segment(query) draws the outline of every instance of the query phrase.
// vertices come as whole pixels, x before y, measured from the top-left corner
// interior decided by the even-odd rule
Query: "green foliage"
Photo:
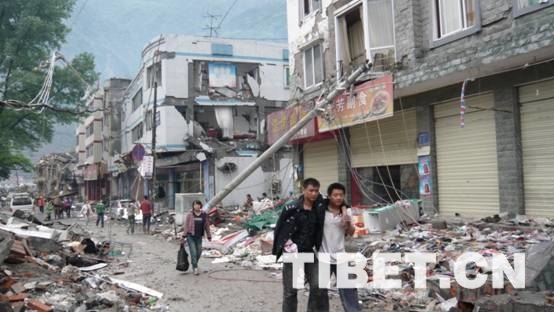
[[[0,100],[15,100],[28,103],[40,92],[52,53],[59,49],[69,31],[66,23],[76,0],[11,0],[9,1],[0,1]],[[32,170],[31,161],[24,157],[22,152],[28,150],[34,151],[42,145],[51,141],[54,124],[59,123],[71,123],[80,117],[72,112],[82,110],[84,103],[81,99],[85,92],[87,85],[95,82],[99,75],[95,71],[94,60],[92,54],[84,53],[78,55],[70,62],[71,66],[58,63],[55,69],[49,105],[55,106],[57,110],[32,111],[28,110],[17,111],[12,109],[0,107],[0,178],[7,178],[12,169]]]

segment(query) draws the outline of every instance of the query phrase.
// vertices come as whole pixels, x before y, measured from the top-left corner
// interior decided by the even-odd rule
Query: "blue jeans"
[[[202,237],[196,237],[188,233],[187,238],[187,242],[188,242],[191,259],[191,263],[194,270],[198,267],[198,262],[201,256],[202,250]]]
[[[349,289],[339,288],[338,290],[342,305],[345,312],[357,312],[362,311],[358,301],[358,294],[356,288]],[[323,288],[319,288],[318,300],[318,311],[326,312],[329,311],[329,304],[328,289]],[[337,276],[337,264],[330,264],[330,270],[331,274],[335,274]]]

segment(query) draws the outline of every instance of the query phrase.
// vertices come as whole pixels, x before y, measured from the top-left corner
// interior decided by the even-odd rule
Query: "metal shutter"
[[[354,168],[417,163],[416,130],[416,111],[412,109],[401,112],[395,112],[394,116],[379,121],[369,122],[365,124],[354,126],[350,128],[350,140],[352,167]],[[379,136],[379,127],[381,134],[381,140]]]
[[[328,186],[334,182],[338,182],[338,158],[337,145],[336,141],[333,139],[304,144],[303,154],[304,172],[304,178],[316,178],[321,184],[320,193],[325,194]]]
[[[496,138],[494,111],[486,109],[494,107],[494,99],[492,94],[486,94],[465,99],[467,106],[474,107],[466,110],[464,128],[460,128],[459,99],[435,106],[435,116],[437,164],[438,188],[439,210],[442,215],[453,215],[457,212],[466,217],[477,217],[488,216],[499,212],[499,197]]]
[[[520,103],[523,165],[525,209],[528,216],[554,218],[554,80],[550,80],[519,88],[519,99]]]

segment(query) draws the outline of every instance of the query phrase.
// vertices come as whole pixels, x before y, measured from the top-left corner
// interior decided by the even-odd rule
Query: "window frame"
[[[90,136],[94,135],[94,121],[93,121],[87,125],[85,129],[85,138],[89,138]]]
[[[133,96],[131,100],[132,108],[132,112],[136,111],[143,103],[143,91],[141,87]],[[136,100],[139,95],[140,93],[140,103],[136,103]]]
[[[440,23],[440,15],[439,9],[436,2],[441,0],[433,0],[431,4],[432,15],[432,23],[430,23],[431,31],[431,38],[430,47],[435,48],[471,35],[476,33],[480,31],[482,27],[481,14],[481,0],[474,0],[475,12],[475,18],[474,25],[445,35],[442,37],[438,37],[438,22]]]
[[[323,46],[321,41],[317,41],[317,42],[305,47],[301,50],[303,63],[303,72],[304,88],[307,89],[317,88],[319,86],[325,81],[325,70],[324,57]],[[316,46],[319,46],[321,51],[321,64],[322,78],[320,82],[316,82],[315,71],[315,55],[314,51]],[[306,72],[307,74],[306,61],[306,53],[308,50],[312,50],[311,57],[312,55],[312,68],[313,82],[311,85],[307,85]]]
[[[372,47],[370,41],[370,32],[371,24],[369,20],[368,3],[369,0],[359,0],[357,1],[353,1],[335,10],[334,17],[335,29],[338,29],[339,20],[344,18],[349,13],[360,5],[363,13],[362,20],[364,35],[364,46],[366,55],[366,59],[373,63],[373,58],[372,51],[377,50],[390,48],[394,49],[394,60],[396,61],[397,57],[396,40],[396,27],[395,0],[390,0],[391,4],[391,10],[393,34],[393,45],[387,46]],[[338,45],[336,45],[335,58],[337,66],[337,77],[342,76],[339,72],[339,63],[340,61],[339,56],[340,54]],[[339,42],[339,32],[335,30],[335,42]]]
[[[291,84],[290,65],[284,65],[283,68],[283,85],[285,89],[289,89]]]
[[[308,2],[309,1],[310,8],[309,9],[309,13],[306,14],[305,6],[304,3],[306,0],[299,0],[300,16],[300,22],[304,19],[317,14],[317,13],[322,11],[322,1],[324,0],[307,0]],[[314,2],[318,2],[319,5],[316,9],[314,6]]]
[[[94,156],[94,143],[92,143],[90,144],[85,147],[86,158],[88,158]]]
[[[145,131],[150,131],[152,130],[153,116],[153,112],[151,108],[149,111],[148,109],[145,115]]]
[[[144,137],[144,125],[142,121],[141,122],[131,129],[131,141],[134,143]],[[135,133],[137,133],[136,138],[135,137]],[[140,128],[140,132],[139,130]]]
[[[528,6],[529,7],[522,8],[518,8],[517,5],[518,0],[514,0],[512,1],[512,5],[513,17],[515,18],[531,13],[541,10],[548,7],[552,5],[554,5],[554,0],[544,0],[547,2]]]
[[[162,62],[158,61],[147,67],[146,74],[146,88],[148,89],[153,88],[154,84],[154,82],[157,82],[158,87],[162,86]],[[152,73],[156,68],[156,70],[153,75],[155,79],[152,79]],[[159,69],[159,79],[156,79],[157,77],[156,73],[158,72]]]

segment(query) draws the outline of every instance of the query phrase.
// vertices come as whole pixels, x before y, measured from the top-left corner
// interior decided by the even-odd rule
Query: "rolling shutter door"
[[[439,212],[443,215],[451,216],[458,213],[466,217],[475,217],[490,216],[499,212],[499,195],[496,138],[494,111],[488,109],[494,106],[494,99],[492,94],[466,98],[465,128],[460,128],[460,103],[459,99],[435,106],[435,117],[437,170],[439,207]]]
[[[554,80],[550,80],[519,88],[519,100],[520,104],[523,166],[525,209],[527,215],[534,217],[554,217]]]
[[[368,167],[374,167],[388,165],[396,165],[417,163],[416,130],[416,111],[412,109],[401,112],[395,112],[394,116],[379,121],[379,124],[375,121],[364,124],[351,127],[350,132],[351,160],[353,168]]]
[[[328,140],[307,143],[303,145],[304,178],[314,178],[318,180],[321,185],[320,191],[323,195],[330,184],[338,181],[338,155],[336,142],[334,139]]]

